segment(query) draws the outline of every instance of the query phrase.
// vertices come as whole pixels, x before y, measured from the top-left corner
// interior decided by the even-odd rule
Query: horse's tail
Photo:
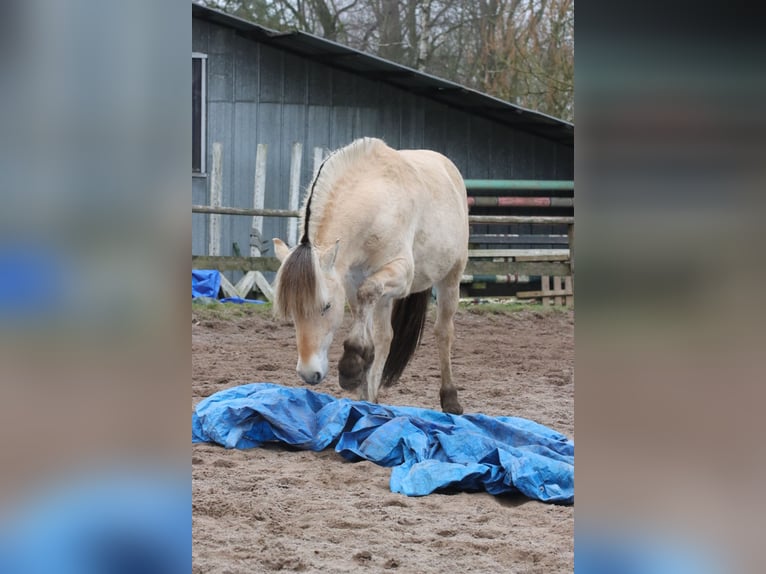
[[[382,386],[390,386],[398,380],[414,353],[420,341],[425,324],[426,314],[431,294],[431,288],[417,293],[412,293],[406,297],[395,301],[393,308],[391,321],[394,333],[389,352],[383,369],[382,378]]]

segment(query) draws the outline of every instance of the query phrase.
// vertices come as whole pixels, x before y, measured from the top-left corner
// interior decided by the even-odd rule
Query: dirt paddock
[[[331,449],[319,453],[290,450],[280,446],[240,451],[199,443],[192,448],[193,490],[193,573],[322,572],[368,572],[447,573],[480,572],[561,573],[573,571],[574,507],[546,504],[513,495],[493,496],[483,493],[434,494],[416,499],[389,492],[389,469],[366,462],[348,463]],[[457,316],[453,371],[465,412],[518,416],[535,420],[573,438],[574,312],[526,310],[490,314],[462,308]],[[292,325],[274,320],[260,309],[228,305],[224,311],[194,305],[192,310],[193,404],[221,389],[251,382],[273,382],[289,386],[302,386],[294,370],[297,358]],[[432,312],[422,344],[399,383],[383,391],[379,402],[439,409],[439,377]],[[315,390],[337,396],[349,396],[337,384],[337,366],[349,318],[331,347],[331,373]]]

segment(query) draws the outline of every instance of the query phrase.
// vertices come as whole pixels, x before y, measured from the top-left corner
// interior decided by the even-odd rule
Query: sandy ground
[[[348,463],[331,449],[319,453],[291,450],[278,446],[238,452],[209,444],[193,444],[193,573],[318,572],[367,572],[448,573],[479,572],[560,573],[573,571],[574,507],[540,503],[520,496],[492,496],[485,493],[434,494],[416,499],[389,492],[389,469],[366,462]],[[462,308],[457,318],[453,369],[464,411],[531,418],[573,438],[574,312],[528,310],[499,314],[477,314]],[[289,386],[302,386],[294,370],[296,355],[293,327],[249,307],[230,317],[213,316],[205,309],[192,312],[193,404],[221,389],[251,382],[273,382]],[[384,390],[379,402],[438,409],[439,378],[432,315],[422,344],[397,386]],[[350,396],[337,385],[337,367],[347,323],[332,345],[330,374],[315,390],[338,396]]]

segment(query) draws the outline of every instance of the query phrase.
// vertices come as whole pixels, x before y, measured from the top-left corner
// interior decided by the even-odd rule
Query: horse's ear
[[[339,248],[340,239],[338,239],[335,244],[325,255],[322,259],[323,259],[322,267],[325,272],[329,272],[334,266]]]
[[[282,240],[278,238],[271,239],[274,245],[275,255],[282,263],[289,253],[289,248]]]

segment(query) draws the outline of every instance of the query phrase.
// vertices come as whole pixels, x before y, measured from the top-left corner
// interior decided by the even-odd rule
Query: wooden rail
[[[574,217],[562,216],[521,216],[501,215],[497,216],[481,215],[469,215],[469,223],[525,224],[574,224]],[[197,205],[192,205],[192,213],[249,216],[282,217],[299,217],[301,212],[293,210],[216,207]]]
[[[473,179],[466,179],[464,182],[468,190],[529,190],[552,191],[574,191],[574,181],[568,180],[495,180]]]
[[[500,215],[496,216],[490,215],[469,215],[469,223],[474,223],[479,224],[483,223],[488,224],[565,224],[569,225],[574,223],[574,217],[568,216],[522,216]]]
[[[558,207],[565,208],[574,206],[574,199],[563,197],[526,197],[504,196],[499,197],[491,196],[468,196],[467,201],[469,207]]]
[[[299,217],[301,213],[297,210],[265,209],[222,207],[217,207],[201,205],[192,205],[192,213],[217,214],[248,216],[283,217]]]

